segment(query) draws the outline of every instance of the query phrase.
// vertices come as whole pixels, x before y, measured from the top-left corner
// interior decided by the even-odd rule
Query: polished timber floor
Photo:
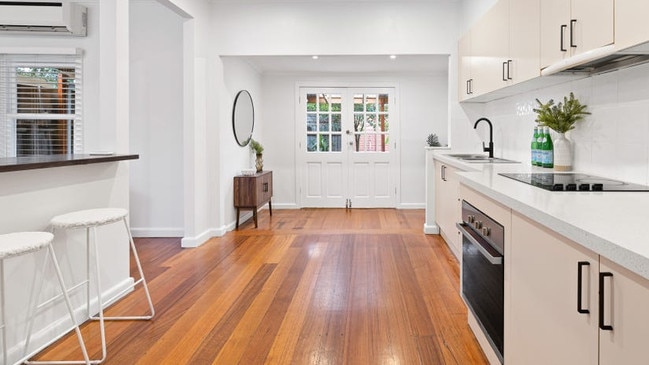
[[[156,317],[148,322],[107,322],[108,353],[106,365],[154,364],[246,364],[335,365],[339,364],[382,365],[487,364],[466,322],[466,309],[459,295],[459,271],[457,262],[440,237],[422,234],[424,215],[422,210],[368,209],[303,209],[299,210],[276,210],[270,218],[267,210],[261,212],[258,230],[250,221],[234,231],[194,249],[181,249],[179,239],[160,238],[136,240],[157,312]],[[80,358],[75,337],[67,336],[40,354],[43,359],[55,357]],[[108,309],[107,314],[137,310],[145,311],[144,303],[136,297],[140,289]],[[101,356],[97,323],[86,323],[82,329],[92,355]]]

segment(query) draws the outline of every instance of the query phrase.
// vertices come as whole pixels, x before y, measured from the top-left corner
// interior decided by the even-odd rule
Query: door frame
[[[300,100],[300,90],[303,88],[320,88],[324,89],[339,88],[351,89],[378,88],[389,88],[393,89],[394,109],[390,114],[400,122],[395,126],[391,125],[390,134],[396,144],[392,151],[394,155],[393,159],[394,163],[391,169],[391,178],[394,183],[395,193],[394,206],[391,208],[399,208],[401,199],[401,147],[400,130],[401,126],[400,99],[400,93],[399,82],[395,81],[327,81],[319,81],[299,81],[295,83],[294,96],[295,103],[294,114],[294,125],[293,129],[296,133],[294,140],[294,154],[295,188],[296,205],[298,209],[305,207],[304,205],[301,192],[302,174],[305,173],[304,166],[300,166],[299,154],[302,153],[301,140],[302,136],[298,135],[298,123],[305,122],[299,118],[302,112]]]

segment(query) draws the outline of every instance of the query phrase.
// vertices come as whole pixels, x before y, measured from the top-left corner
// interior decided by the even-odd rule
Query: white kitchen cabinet
[[[615,0],[615,40],[616,48],[621,49],[627,48],[633,46],[649,41],[649,23],[647,20],[647,14],[649,14],[649,1],[627,0]]]
[[[549,364],[597,364],[598,359],[597,348],[598,331],[597,326],[597,299],[598,256],[576,244],[567,241],[557,234],[536,224],[514,212],[511,230],[512,238],[509,252],[507,258],[510,269],[509,277],[510,307],[505,319],[510,325],[506,327],[505,340],[505,359],[508,364],[544,365]],[[589,264],[582,266],[582,307],[591,313],[578,313],[578,269],[581,261]]]
[[[436,160],[435,163],[435,215],[438,227],[442,236],[455,256],[460,260],[461,250],[461,243],[455,223],[461,221],[461,205],[459,201],[459,180],[457,174],[460,170]]]
[[[647,364],[649,357],[649,282],[635,274],[604,258],[600,258],[600,272],[613,274],[604,278],[604,290],[603,294],[604,304],[604,324],[612,326],[612,330],[600,330],[600,365],[642,365]]]
[[[473,81],[471,73],[471,64],[472,60],[471,51],[471,32],[467,32],[460,40],[458,44],[458,78],[459,82],[458,87],[458,100],[463,101],[471,97],[472,92],[471,89],[471,85]]]
[[[540,76],[540,0],[509,0],[509,60],[508,68],[509,79],[508,84],[515,84],[535,78]]]
[[[507,258],[509,265],[509,285],[505,288],[509,295],[509,308],[506,314],[505,347],[505,359],[508,364],[550,364],[555,363],[577,365],[583,364],[616,365],[646,364],[649,357],[649,281],[633,273],[525,217],[515,212],[512,214],[511,243]],[[600,325],[611,326],[613,330],[601,329]],[[600,290],[603,297],[603,306],[599,302]],[[578,307],[589,312],[580,313]],[[604,277],[600,288],[600,276]],[[600,324],[600,313],[604,316]]]
[[[459,81],[458,88],[460,101],[470,99],[524,81],[540,76],[540,16],[539,12],[540,0],[500,0],[479,19],[465,36],[461,38],[458,45],[459,61]]]
[[[507,63],[509,55],[509,0],[500,0],[479,19],[471,29],[471,52],[472,56],[471,71],[473,82],[473,96],[478,96],[498,89],[506,86],[508,81],[507,74]]]
[[[541,68],[547,67],[563,59],[606,45],[613,44],[615,39],[614,26],[614,0],[542,0],[541,5]]]

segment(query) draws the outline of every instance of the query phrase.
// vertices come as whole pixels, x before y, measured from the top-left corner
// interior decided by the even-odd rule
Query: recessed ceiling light
[[[319,57],[320,56],[314,55],[313,54],[312,59],[317,60]]]
[[[395,55],[390,55],[389,58],[393,60],[397,58],[397,56]]]

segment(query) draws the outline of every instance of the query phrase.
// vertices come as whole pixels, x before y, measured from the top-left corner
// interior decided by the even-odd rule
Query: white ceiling
[[[320,56],[314,60],[311,55],[303,56],[223,56],[223,58],[238,58],[246,61],[261,73],[305,73],[316,74],[339,73],[369,74],[384,73],[448,73],[448,55],[398,55],[394,60],[387,55]]]

